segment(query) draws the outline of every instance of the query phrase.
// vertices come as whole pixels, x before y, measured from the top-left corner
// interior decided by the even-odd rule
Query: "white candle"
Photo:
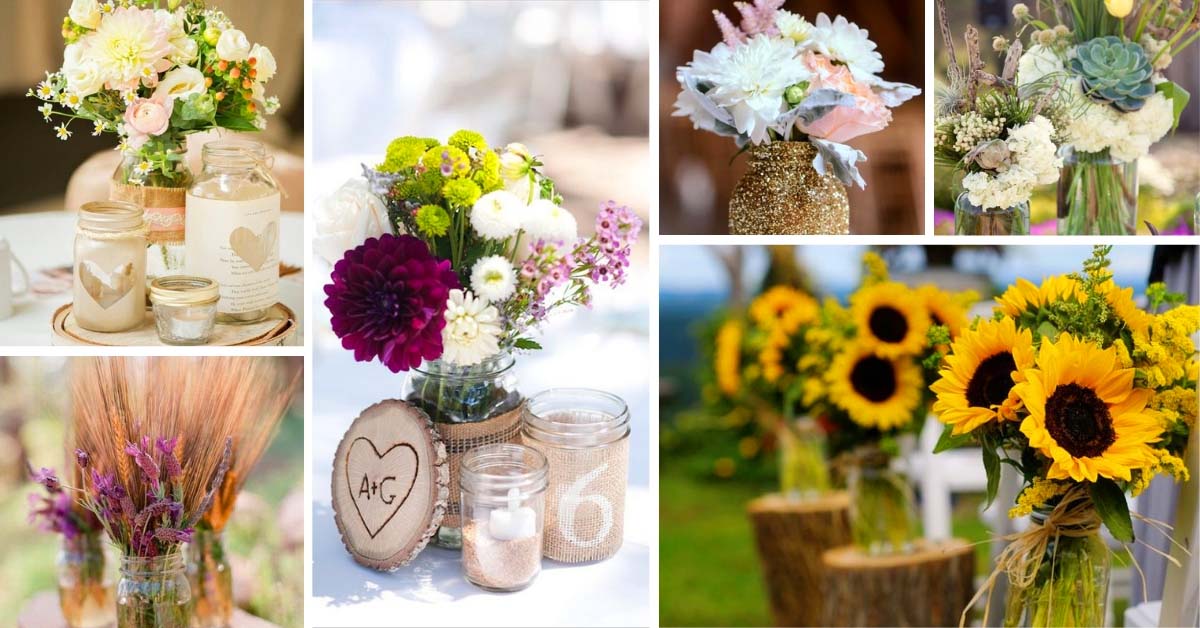
[[[488,530],[490,536],[497,540],[504,541],[518,540],[533,537],[536,533],[536,514],[532,508],[520,506],[520,491],[516,488],[510,488],[507,495],[507,508],[492,510],[490,514]]]

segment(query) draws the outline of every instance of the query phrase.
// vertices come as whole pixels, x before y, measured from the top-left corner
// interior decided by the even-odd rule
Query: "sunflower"
[[[1017,420],[1016,412],[1020,406],[1020,400],[1015,393],[1014,381],[1019,379],[1021,370],[1034,366],[1034,354],[1032,334],[1028,329],[1018,329],[1012,318],[1004,318],[999,321],[989,320],[981,321],[975,329],[966,331],[952,343],[951,350],[940,373],[940,378],[930,388],[938,396],[932,410],[942,422],[953,426],[954,435],[967,433],[992,420]]]
[[[1082,302],[1086,300],[1086,296],[1082,288],[1076,280],[1067,275],[1055,275],[1044,279],[1040,285],[1035,285],[1026,279],[1020,278],[1001,295],[995,299],[998,304],[997,309],[1008,316],[1017,317],[1027,311],[1037,310],[1051,303],[1072,298],[1077,301]]]
[[[885,430],[904,426],[912,420],[914,411],[920,402],[923,380],[921,370],[910,360],[905,358],[893,359],[880,356],[864,343],[856,343],[835,358],[826,376],[830,400],[838,407],[847,412],[854,422],[865,427]]]
[[[1130,481],[1132,470],[1153,465],[1159,459],[1150,444],[1160,440],[1163,425],[1154,412],[1145,408],[1153,393],[1149,389],[1134,388],[1134,369],[1118,367],[1116,350],[1078,340],[1065,332],[1054,342],[1043,340],[1036,359],[1036,366],[1023,371],[1024,381],[1015,384],[1014,390],[1029,413],[1020,426],[1032,446],[1052,461],[1047,473],[1048,478],[1096,481],[1098,477]]]
[[[1133,332],[1143,332],[1150,326],[1151,316],[1136,305],[1133,298],[1133,289],[1128,287],[1121,290],[1111,278],[1097,286],[1098,292],[1104,296],[1107,303],[1119,319]]]
[[[743,333],[741,324],[736,320],[729,320],[722,324],[717,333],[715,341],[714,360],[714,367],[718,388],[726,395],[731,396],[737,393],[741,384],[740,374],[741,360],[741,344]]]
[[[968,322],[967,309],[963,304],[952,295],[931,284],[926,284],[917,289],[918,294],[921,298],[929,314],[931,325],[944,325],[949,329],[951,338],[956,338]]]
[[[756,298],[749,307],[750,317],[761,327],[768,329],[780,329],[787,334],[792,334],[802,325],[816,319],[819,312],[818,304],[812,297],[790,286],[778,285],[769,289]]]
[[[852,316],[858,330],[858,338],[868,348],[885,358],[891,358],[919,353],[926,345],[926,335],[930,322],[929,314],[913,290],[899,283],[888,281],[861,288],[851,298]]]

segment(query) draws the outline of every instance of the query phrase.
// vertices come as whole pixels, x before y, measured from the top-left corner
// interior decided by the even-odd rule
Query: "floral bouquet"
[[[1137,160],[1147,155],[1151,145],[1175,127],[1190,95],[1162,74],[1176,56],[1200,36],[1196,2],[1185,12],[1180,0],[1155,0],[1134,3],[1130,0],[1055,0],[1046,16],[1021,4],[1014,6],[1013,15],[1021,24],[1017,39],[1030,30],[1032,45],[1020,61],[1017,82],[1021,90],[1053,88],[1069,112],[1060,131],[1068,148],[1064,153],[1065,164],[1059,184],[1058,233],[1074,235],[1127,235],[1135,233],[1137,220]]]
[[[913,288],[889,279],[886,263],[875,253],[864,255],[865,275],[861,286],[850,296],[848,308],[831,298],[824,302],[817,320],[797,338],[794,350],[801,354],[791,394],[812,414],[819,417],[828,433],[835,464],[845,470],[852,500],[851,520],[854,542],[873,553],[906,551],[919,534],[908,481],[889,468],[891,458],[900,452],[899,436],[920,431],[931,399],[927,386],[933,375],[929,367],[940,360],[943,350],[965,325],[967,308],[976,296],[972,293],[949,294],[930,284]]]
[[[944,3],[940,0],[937,5],[941,30],[950,59],[947,88],[939,93],[934,139],[934,161],[963,174],[962,185],[964,190],[955,207],[955,233],[961,235],[1028,235],[1030,231],[1029,202],[1035,187],[1057,181],[1062,162],[1058,155],[1060,130],[1064,125],[1062,112],[1051,90],[1044,94],[1019,93],[1014,80],[1023,49],[1020,40],[1010,43],[1000,36],[992,42],[998,52],[1007,51],[1001,76],[991,75],[983,70],[978,31],[969,25],[965,37],[969,61],[965,67],[959,64],[946,19]]]
[[[695,128],[735,138],[740,148],[754,147],[750,177],[784,176],[773,169],[754,175],[768,163],[791,160],[793,166],[802,166],[803,177],[783,180],[785,187],[819,188],[824,195],[811,199],[825,215],[845,202],[845,190],[832,181],[833,176],[844,185],[866,186],[855,165],[867,157],[844,143],[855,137],[884,129],[891,122],[891,109],[921,92],[911,85],[884,81],[878,76],[885,66],[867,32],[840,16],[832,20],[822,12],[814,23],[781,8],[784,0],[758,0],[735,3],[742,17],[738,26],[720,12],[713,12],[724,40],[708,52],[696,50],[692,61],[678,69],[677,77],[682,89],[676,101],[674,115],[690,118]],[[764,224],[760,206],[759,219],[731,217],[731,231],[751,233],[784,229],[843,232],[849,227],[812,215],[807,223]],[[730,213],[738,213],[738,194],[736,190]]]
[[[236,131],[257,131],[266,127],[266,117],[279,109],[278,98],[265,96],[265,86],[276,74],[276,61],[268,47],[250,43],[220,10],[206,8],[201,0],[74,0],[61,29],[66,44],[63,65],[28,93],[42,102],[38,110],[63,141],[71,137],[73,123],[91,124],[91,135],[117,134],[123,159],[113,178],[114,199],[135,201],[144,206],[154,248],[162,248],[148,259],[162,258],[170,270],[182,264],[184,191],[192,180],[186,161],[186,135],[218,128]]]
[[[62,539],[62,549],[59,556],[58,588],[60,607],[68,626],[100,626],[113,624],[115,620],[114,582],[108,576],[107,562],[101,537],[103,528],[95,513],[82,507],[63,485],[53,469],[45,468],[35,471],[30,467],[29,474],[31,479],[43,487],[44,494],[33,493],[29,495],[29,520],[43,531],[60,535]]]
[[[1098,246],[1082,272],[1049,277],[1038,286],[1021,278],[998,298],[993,319],[977,321],[953,342],[932,390],[938,397],[932,409],[946,426],[935,452],[973,441],[982,447],[989,504],[996,494],[1002,463],[1021,473],[1024,486],[1008,516],[1032,515],[1034,526],[1013,536],[977,599],[1005,572],[1011,584],[1004,625],[1063,626],[1104,625],[1109,566],[1108,549],[1098,535],[1101,526],[1126,544],[1135,541],[1125,493],[1138,495],[1158,473],[1186,479],[1188,473],[1180,457],[1197,414],[1197,360],[1192,336],[1200,327],[1200,307],[1178,306],[1156,314],[1161,308],[1179,305],[1183,297],[1167,293],[1162,283],[1148,287],[1146,310],[1135,305],[1132,288],[1121,288],[1111,279],[1107,248]],[[1162,523],[1144,520],[1161,531]]]

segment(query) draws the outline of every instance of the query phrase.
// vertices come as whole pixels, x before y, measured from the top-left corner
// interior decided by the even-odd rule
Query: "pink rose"
[[[127,109],[124,115],[125,126],[129,145],[133,148],[140,148],[152,136],[160,135],[168,129],[173,107],[173,99],[163,96],[148,98],[137,98]]]
[[[838,106],[808,126],[798,121],[800,130],[812,136],[834,142],[843,143],[858,136],[879,131],[887,127],[892,118],[891,112],[869,86],[855,79],[845,66],[833,65],[827,58],[810,52],[805,57],[805,62],[815,74],[809,89],[832,89],[852,95],[856,102],[855,106]]]

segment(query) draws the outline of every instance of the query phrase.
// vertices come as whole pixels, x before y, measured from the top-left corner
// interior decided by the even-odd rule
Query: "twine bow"
[[[89,230],[77,224],[75,231],[77,235],[83,236],[96,241],[113,241],[134,238],[147,238],[149,235],[149,226],[144,221],[141,226],[135,229],[116,232],[104,232]]]

